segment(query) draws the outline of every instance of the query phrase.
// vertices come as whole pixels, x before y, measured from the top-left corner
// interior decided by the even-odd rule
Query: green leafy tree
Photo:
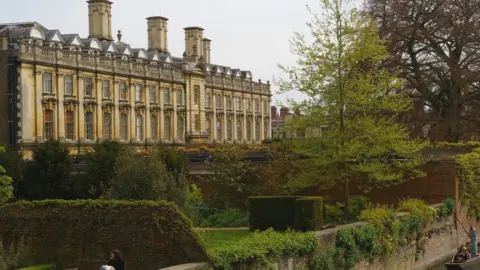
[[[81,177],[81,181],[78,181],[80,191],[84,196],[94,198],[99,198],[105,190],[109,188],[111,179],[115,177],[115,162],[122,149],[122,145],[120,143],[113,141],[106,141],[99,144],[96,144],[92,150],[87,153],[85,161],[86,161],[85,175]]]
[[[34,150],[33,159],[27,163],[25,174],[19,185],[19,197],[23,199],[37,200],[50,199],[71,199],[75,198],[75,191],[72,187],[71,174],[73,170],[73,164],[68,150],[65,145],[57,141],[47,141]]]
[[[378,30],[373,20],[364,17],[346,1],[338,0],[322,0],[322,13],[314,16],[309,25],[314,42],[308,42],[303,35],[296,33],[291,43],[293,52],[299,56],[296,67],[279,66],[288,74],[288,79],[279,81],[282,91],[298,90],[307,96],[305,101],[293,103],[293,108],[304,113],[307,117],[300,117],[293,121],[291,128],[303,129],[311,126],[328,125],[328,131],[319,138],[297,141],[298,150],[308,154],[312,158],[299,162],[303,168],[300,175],[291,184],[292,188],[323,185],[330,186],[342,183],[345,193],[346,216],[349,217],[350,201],[349,186],[352,181],[367,190],[375,186],[386,186],[423,174],[415,168],[420,164],[418,159],[408,158],[424,146],[422,143],[410,140],[406,129],[396,121],[399,114],[411,109],[412,101],[400,88],[403,82],[383,66],[383,61],[388,58],[386,49],[378,35]]]
[[[111,180],[109,189],[104,197],[106,198],[128,200],[165,200],[174,202],[181,206],[184,205],[186,190],[188,183],[188,175],[182,172],[176,175],[167,168],[162,155],[158,150],[150,150],[139,153],[134,149],[128,148],[121,152],[116,161],[115,166],[115,177]]]
[[[4,167],[0,166],[0,204],[6,203],[7,201],[13,197],[13,182],[12,178],[7,175],[6,176],[6,171]],[[0,153],[5,153],[5,149],[4,147],[0,147]]]
[[[216,206],[221,207],[245,207],[246,200],[250,196],[258,195],[262,194],[263,189],[261,184],[261,180],[258,174],[258,165],[252,162],[247,160],[248,154],[248,150],[243,149],[240,145],[224,145],[216,147],[212,154],[212,160],[206,162],[206,168],[211,173],[206,180],[215,186],[212,190],[213,195]]]

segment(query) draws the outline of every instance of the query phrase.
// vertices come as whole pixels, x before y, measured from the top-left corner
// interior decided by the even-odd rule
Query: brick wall
[[[190,262],[209,261],[204,248],[199,244],[197,236],[191,229],[189,221],[170,204],[163,203],[143,202],[138,203],[99,201],[45,201],[40,202],[12,204],[0,207],[0,235],[4,240],[4,244],[8,246],[13,241],[18,241],[21,236],[25,237],[26,244],[31,248],[33,261],[38,264],[56,262],[58,269],[78,267],[81,258],[103,260],[108,260],[110,251],[115,248],[119,248],[124,254],[129,270],[154,269]]]

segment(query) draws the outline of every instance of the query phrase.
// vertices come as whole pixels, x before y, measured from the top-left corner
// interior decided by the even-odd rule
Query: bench
[[[105,260],[95,260],[81,259],[80,262],[80,266],[79,268],[67,269],[68,270],[99,270],[102,266],[106,264],[107,261]],[[125,264],[125,270],[127,270],[127,268],[126,261]]]

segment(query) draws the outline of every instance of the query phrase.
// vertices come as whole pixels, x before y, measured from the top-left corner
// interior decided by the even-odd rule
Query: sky
[[[130,44],[132,48],[147,48],[147,25],[146,18],[152,16],[162,16],[169,19],[168,32],[168,47],[172,55],[180,57],[185,50],[184,27],[197,26],[204,28],[204,37],[212,40],[211,49],[211,63],[252,71],[253,80],[271,81],[274,92],[273,104],[284,103],[287,96],[297,99],[303,99],[300,93],[292,93],[279,95],[275,93],[278,87],[273,84],[273,79],[285,76],[277,65],[294,65],[297,57],[290,52],[289,41],[295,31],[308,34],[307,21],[311,18],[306,5],[319,9],[319,0],[171,0],[112,0],[112,34],[115,39],[118,30],[122,31],[122,41]],[[83,38],[88,36],[88,12],[86,0],[0,0],[0,23],[6,23],[28,21],[37,21],[48,29],[58,29],[63,34],[77,33]]]

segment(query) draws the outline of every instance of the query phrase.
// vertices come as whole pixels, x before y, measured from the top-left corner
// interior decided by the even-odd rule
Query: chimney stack
[[[148,41],[148,51],[155,50],[162,52],[168,52],[168,19],[160,16],[153,17],[147,17]]]
[[[271,106],[271,117],[272,119],[276,119],[277,115],[277,107],[275,106]]]
[[[202,56],[204,51],[203,46],[203,33],[204,29],[199,27],[186,27],[188,28],[184,28],[185,34],[185,51],[186,55],[185,59],[195,62]]]
[[[111,16],[112,16],[111,12],[112,2],[107,0],[87,0],[88,5],[89,27],[89,38],[96,38],[100,40],[113,41],[112,35]]]
[[[203,56],[205,60],[206,63],[210,64],[210,62],[211,40],[206,38],[204,38],[203,41]]]

